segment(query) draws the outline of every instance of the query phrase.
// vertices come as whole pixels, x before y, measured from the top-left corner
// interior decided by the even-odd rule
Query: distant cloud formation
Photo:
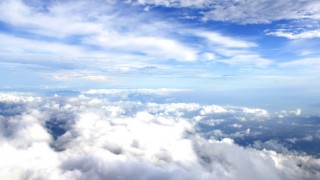
[[[130,99],[110,100],[108,96],[97,98],[93,96],[96,92],[105,94],[110,92],[92,91],[76,96],[40,96],[29,94],[0,94],[1,107],[0,124],[0,179],[96,179],[157,179],[289,179],[320,179],[320,174],[319,170],[320,160],[311,156],[295,154],[281,154],[269,150],[265,150],[260,147],[280,147],[279,143],[272,141],[263,143],[259,141],[254,145],[255,149],[248,147],[244,148],[234,143],[233,139],[225,138],[220,140],[212,139],[204,139],[195,129],[196,123],[203,118],[223,114],[230,116],[238,117],[239,123],[245,120],[258,120],[269,116],[267,111],[260,109],[229,107],[213,105],[203,105],[191,103],[163,103],[130,101]],[[239,124],[233,124],[234,128],[242,128]],[[139,94],[139,90],[127,93]],[[142,93],[153,93],[142,89]]]

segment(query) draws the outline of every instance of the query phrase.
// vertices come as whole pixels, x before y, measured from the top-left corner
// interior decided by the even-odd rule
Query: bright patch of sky
[[[277,1],[233,0],[222,1],[218,0],[202,0],[198,1],[188,0],[131,0],[123,1],[111,0],[79,1],[45,0],[1,0],[0,5],[0,82],[2,89],[70,89],[111,88],[173,88],[212,89],[235,93],[248,90],[257,94],[261,89],[269,95],[276,91],[293,90],[292,96],[320,97],[318,90],[320,82],[320,53],[318,49],[320,33],[320,2],[316,0],[304,0],[300,1],[290,0]]]

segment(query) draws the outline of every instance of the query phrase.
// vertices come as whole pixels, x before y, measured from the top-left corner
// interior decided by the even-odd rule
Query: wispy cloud
[[[159,6],[178,8],[182,7],[187,8],[185,12],[192,11],[198,16],[199,12],[220,11],[218,7],[233,7],[236,12],[259,6],[268,7],[270,2],[276,10],[283,8],[283,3],[269,1],[258,3],[247,1],[238,2],[231,5],[233,1],[220,2],[216,1],[129,1],[125,2],[113,1],[71,1],[29,2],[17,0],[5,0],[0,2],[1,40],[0,55],[2,64],[28,69],[28,72],[40,74],[55,82],[64,79],[66,83],[72,79],[91,81],[105,78],[92,78],[105,76],[110,83],[119,81],[123,84],[132,84],[133,79],[142,84],[147,79],[156,78],[158,83],[167,78],[168,86],[172,88],[173,81],[182,80],[189,83],[183,87],[188,87],[192,84],[199,84],[196,80],[204,80],[202,84],[213,85],[212,81],[219,79],[230,80],[222,76],[226,74],[231,74],[244,76],[262,76],[261,71],[276,72],[272,68],[285,68],[277,54],[262,52],[267,46],[258,38],[266,38],[267,45],[269,36],[262,36],[266,33],[278,36],[281,28],[287,28],[282,35],[293,39],[309,37],[314,39],[316,31],[317,20],[312,20],[312,28],[307,28],[309,20],[297,20],[289,26],[271,28],[263,34],[248,38],[251,35],[230,30],[211,27],[210,22],[200,21],[196,19],[188,20],[193,22],[188,23],[178,18],[182,14],[173,12],[163,13]],[[288,62],[299,58],[294,55],[317,58],[316,48],[295,48],[288,48]],[[222,21],[241,23],[234,17],[237,13],[229,13],[231,19]],[[242,23],[253,23],[250,18],[238,13],[240,19],[246,19]],[[298,24],[304,24],[304,30],[298,32],[289,30],[296,28]],[[255,71],[255,73],[248,75],[242,69]],[[150,11],[144,11],[142,6],[150,6]],[[310,1],[308,7],[312,5],[316,6],[316,2]],[[213,21],[220,21],[218,17],[212,16]],[[258,14],[256,18],[265,18],[263,14]],[[255,19],[258,24],[265,20]],[[299,3],[288,1],[298,7]],[[284,48],[280,45],[274,43],[277,48]],[[69,76],[64,78],[60,75],[64,73]],[[270,21],[278,20],[271,17]],[[300,7],[307,8],[307,4]],[[280,74],[271,74],[275,76]]]
[[[71,79],[66,77],[52,76],[50,74],[61,74],[63,70],[68,74],[78,74],[72,78],[87,80],[92,80],[102,75],[107,77],[118,76],[132,76],[141,75],[145,72],[154,77],[200,78],[221,77],[221,73],[214,73],[203,68],[197,69],[218,62],[225,65],[248,66],[263,68],[271,64],[271,60],[264,59],[255,50],[259,45],[255,42],[249,41],[243,38],[226,35],[221,32],[210,31],[203,28],[191,28],[182,24],[178,20],[168,21],[157,12],[147,12],[136,10],[137,6],[131,7],[135,12],[123,13],[123,8],[129,8],[130,4],[118,2],[107,2],[97,1],[93,3],[88,1],[68,2],[59,1],[41,4],[16,0],[12,1],[4,1],[0,3],[1,14],[0,19],[3,24],[10,28],[1,30],[1,55],[2,61],[12,63],[19,62],[20,66],[29,64],[28,68],[38,65],[52,66],[46,76],[51,76],[54,80]],[[57,68],[63,67],[67,64],[70,70]],[[148,70],[142,67],[157,67],[152,70]],[[88,79],[85,72],[91,72]],[[202,42],[201,47],[197,42]],[[236,51],[241,53],[231,53]],[[85,73],[80,75],[81,71]]]
[[[160,6],[178,8],[188,8],[203,9],[201,14],[202,16],[202,20],[209,21],[207,20],[221,21],[232,22],[242,24],[248,24],[269,23],[273,21],[283,20],[302,19],[310,18],[311,19],[318,19],[320,16],[320,12],[319,8],[320,4],[317,0],[303,1],[287,0],[283,1],[271,0],[264,1],[246,0],[241,1],[231,0],[227,1],[207,0],[196,1],[190,0],[178,0],[172,1],[166,0],[162,1],[154,0],[140,0],[136,1],[128,1],[145,6]]]
[[[304,19],[300,20],[296,20],[292,21],[289,23],[277,25],[277,27],[275,30],[269,29],[264,32],[267,33],[265,34],[274,36],[283,37],[290,39],[306,39],[319,38],[320,36],[320,21],[317,19]]]
[[[111,81],[109,78],[103,75],[98,75],[94,73],[93,75],[87,73],[83,73],[79,72],[78,74],[72,73],[67,73],[59,74],[57,73],[52,75],[52,77],[54,80],[61,81],[68,81],[78,79],[86,80],[91,81],[106,82]]]
[[[255,43],[251,42],[249,42],[230,37],[224,36],[218,33],[214,32],[198,31],[200,32],[195,32],[195,34],[201,37],[205,38],[211,43],[223,46],[223,47],[232,48],[246,48],[258,46]]]
[[[288,32],[280,30],[279,30],[275,32],[266,33],[269,35],[273,35],[275,36],[284,37],[290,39],[297,39],[314,38],[320,38],[320,30],[306,31],[300,33]]]

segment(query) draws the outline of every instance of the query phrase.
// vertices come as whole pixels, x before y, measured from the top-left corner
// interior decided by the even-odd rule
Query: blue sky
[[[191,0],[138,0],[118,1],[114,0],[78,1],[2,0],[0,4],[0,77],[0,84],[3,89],[35,88],[42,89],[79,89],[104,88],[177,88],[234,90],[243,89],[295,89],[301,93],[319,95],[314,89],[319,88],[320,80],[319,70],[320,66],[319,40],[320,34],[320,2],[313,0],[302,1],[288,0],[279,1],[269,0],[261,2],[253,0],[230,0],[226,1],[212,0],[195,1]]]

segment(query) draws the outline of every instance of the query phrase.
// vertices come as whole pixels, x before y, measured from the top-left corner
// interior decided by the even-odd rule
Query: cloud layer
[[[163,104],[124,100],[108,100],[108,96],[98,98],[85,95],[62,97],[58,95],[51,97],[39,97],[34,95],[14,94],[1,94],[0,155],[0,179],[130,179],[191,179],[318,179],[320,175],[319,169],[320,163],[318,159],[303,155],[285,155],[271,151],[240,147],[234,143],[232,139],[226,138],[221,140],[205,139],[196,132],[195,125],[204,116],[220,114],[233,114],[237,117],[242,117],[238,121],[268,118],[268,113],[264,110],[258,109],[225,107],[214,105],[204,105],[189,103],[171,103]]]

